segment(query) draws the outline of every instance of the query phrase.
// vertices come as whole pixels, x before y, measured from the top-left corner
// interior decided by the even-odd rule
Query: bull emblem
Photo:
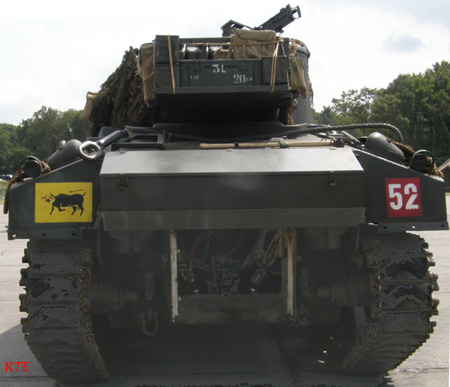
[[[80,210],[80,216],[82,216],[84,211],[83,202],[84,204],[84,197],[86,193],[85,191],[83,194],[66,194],[52,195],[54,194],[46,195],[40,199],[50,204],[51,204],[51,210],[50,214],[51,216],[56,207],[60,212],[65,211],[70,208],[72,209],[72,215],[74,215],[76,211]],[[76,192],[72,191],[70,192]]]

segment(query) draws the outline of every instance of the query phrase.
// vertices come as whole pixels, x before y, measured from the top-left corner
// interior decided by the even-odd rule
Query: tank
[[[432,334],[438,301],[432,295],[438,289],[437,278],[428,269],[435,264],[424,240],[415,234],[423,230],[448,230],[443,179],[436,174],[433,156],[427,151],[414,152],[404,144],[400,130],[386,123],[337,126],[313,125],[311,111],[312,89],[308,73],[309,50],[303,42],[281,36],[282,28],[300,16],[300,8],[288,6],[256,29],[233,21],[224,24],[221,38],[184,38],[173,35],[156,36],[153,41],[127,53],[123,63],[132,75],[119,77],[123,98],[108,98],[105,86],[99,94],[89,94],[86,111],[93,123],[93,136],[83,142],[74,140],[65,143],[44,162],[31,156],[24,159],[10,186],[5,204],[9,214],[8,239],[30,239],[22,261],[29,266],[21,271],[20,311],[27,313],[21,322],[27,343],[47,374],[63,383],[83,383],[108,379],[109,369],[102,353],[101,334],[112,329],[134,328],[151,337],[165,324],[218,324],[253,322],[295,326],[298,331],[314,331],[314,345],[326,356],[325,361],[343,373],[382,376],[408,358]],[[365,139],[348,133],[353,129],[373,130]],[[126,115],[117,114],[125,106]]]

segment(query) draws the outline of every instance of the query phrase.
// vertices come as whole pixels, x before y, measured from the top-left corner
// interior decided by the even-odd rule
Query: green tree
[[[432,91],[425,106],[427,120],[431,136],[431,149],[438,159],[438,163],[444,162],[450,155],[450,62],[446,61],[440,63],[436,63],[433,68],[426,71],[424,76]]]
[[[25,129],[25,136],[22,143],[28,148],[32,150],[33,154],[40,159],[44,159],[52,154],[57,148],[61,140],[69,136],[69,132],[68,128],[64,126],[60,119],[61,113],[57,110],[43,106],[42,105],[41,109],[34,113],[31,121],[27,121]]]
[[[450,62],[443,61],[434,65],[432,69],[428,69],[425,73],[400,75],[385,89],[381,90],[374,102],[372,109],[372,120],[387,122],[401,128],[407,143],[416,149],[428,149],[433,152],[437,160],[438,164],[450,156],[450,135],[449,131],[450,125]]]
[[[82,117],[82,111],[70,110],[63,113],[57,110],[43,106],[41,109],[34,113],[32,118],[22,122],[22,126],[21,131],[23,135],[23,145],[32,151],[34,155],[40,159],[45,159],[56,151],[61,141],[76,138],[83,141],[89,133],[90,123]]]
[[[364,123],[371,122],[372,116],[372,106],[378,94],[378,90],[365,87],[360,90],[353,89],[346,92],[342,92],[341,98],[332,100],[333,105],[332,110],[336,116],[339,124],[345,124]]]
[[[90,134],[91,123],[83,117],[83,111],[71,109],[62,113],[61,119],[66,126],[69,132],[69,136],[66,140],[73,139],[77,139],[81,141],[85,140]]]
[[[62,140],[69,140],[75,138],[83,141],[89,134],[91,124],[83,118],[83,112],[71,109],[63,112],[47,107],[43,106],[30,118],[23,120],[20,125],[16,126],[8,124],[0,124],[0,173],[12,173],[16,171],[21,159],[26,156],[31,155],[44,159],[51,155],[58,147]]]
[[[330,125],[336,125],[338,120],[331,106],[325,106],[321,112],[320,113],[313,110],[313,116],[314,122],[317,124]]]
[[[409,121],[403,114],[401,103],[402,102],[396,95],[390,94],[385,89],[381,89],[378,96],[374,102],[372,109],[372,119],[377,122],[389,123],[400,128],[406,127],[409,125]]]
[[[14,125],[6,124],[0,124],[0,173],[4,174],[11,173],[13,169],[10,163],[10,160],[13,148],[12,140],[13,134],[15,128]]]
[[[442,162],[450,156],[450,63],[445,60],[422,73],[418,74],[401,74],[384,89],[371,89],[366,87],[359,90],[351,90],[342,93],[341,98],[332,100],[333,104],[330,112],[329,108],[325,108],[314,116],[318,123],[325,123],[325,119],[332,119],[333,123],[340,124],[348,124],[372,122],[385,122],[396,126],[403,132],[406,143],[417,149],[428,149],[433,152],[438,164]]]

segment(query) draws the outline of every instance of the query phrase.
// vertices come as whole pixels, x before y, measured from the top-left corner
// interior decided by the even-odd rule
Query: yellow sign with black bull
[[[57,223],[92,222],[93,216],[93,191],[91,182],[72,182],[68,183],[35,183],[35,223]]]

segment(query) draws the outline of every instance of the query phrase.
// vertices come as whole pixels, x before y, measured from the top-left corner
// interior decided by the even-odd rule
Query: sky
[[[204,1],[190,0],[155,1],[127,0],[79,0],[72,2],[57,0],[23,0],[2,3],[0,20],[0,123],[20,124],[43,106],[64,111],[70,109],[84,109],[86,92],[99,90],[101,85],[120,64],[124,53],[130,46],[138,48],[143,44],[152,41],[156,35],[172,34],[184,37],[221,36],[221,26],[231,19],[250,26],[258,26],[288,4],[287,0],[266,2],[250,0]],[[325,106],[331,106],[333,98],[339,98],[344,91],[365,87],[385,88],[400,74],[423,73],[435,63],[450,59],[450,0],[299,0],[290,6],[300,6],[302,17],[285,28],[284,36],[304,41],[311,53],[309,65],[314,94],[314,108],[319,111]]]

